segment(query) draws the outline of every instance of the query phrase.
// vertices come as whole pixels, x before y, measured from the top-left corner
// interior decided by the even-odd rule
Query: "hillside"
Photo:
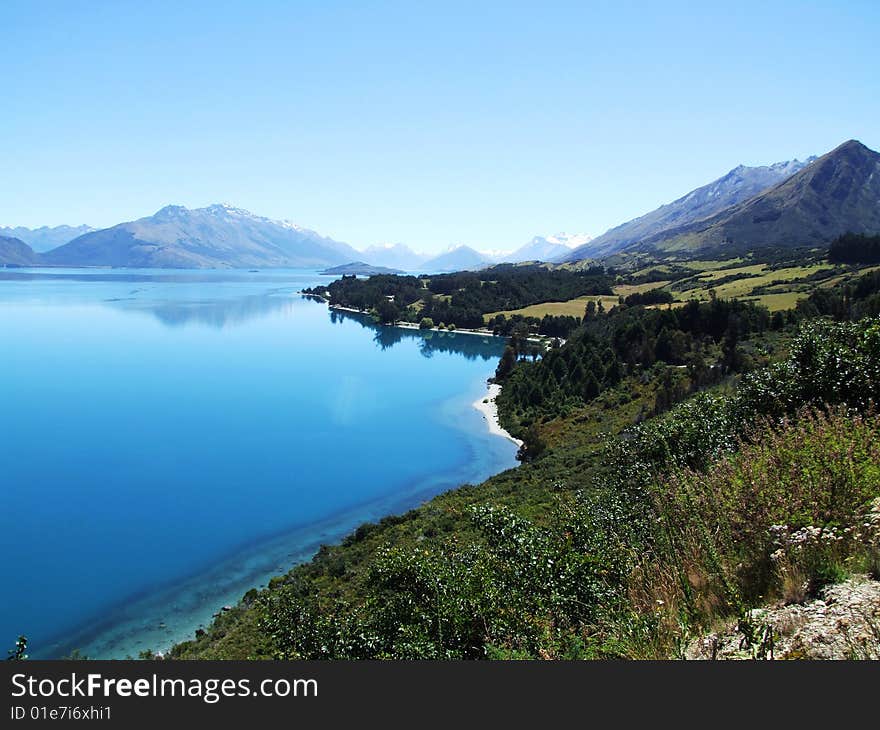
[[[34,265],[38,262],[38,257],[32,249],[24,242],[16,238],[0,236],[0,266],[10,265],[17,266],[25,266]]]
[[[312,561],[272,580],[266,590],[253,590],[194,639],[171,650],[174,658],[683,658],[689,641],[730,619],[738,622],[741,647],[753,656],[767,655],[774,631],[755,610],[768,602],[809,606],[831,585],[853,576],[880,576],[875,546],[880,536],[878,475],[880,424],[870,402],[880,396],[880,321],[832,324],[803,316],[768,330],[769,317],[757,307],[695,303],[679,314],[633,307],[595,316],[547,361],[514,360],[512,370],[498,375],[505,385],[498,403],[508,427],[527,440],[522,467],[442,495],[411,512],[360,527],[339,545],[323,547]],[[568,376],[578,368],[595,373],[593,361],[610,351],[617,366],[587,390],[565,389]],[[877,298],[876,280],[862,294],[846,293],[847,300]],[[855,658],[862,646],[843,655]]]
[[[272,220],[226,205],[213,205],[205,208],[191,210],[181,206],[167,206],[154,215],[83,235],[65,245],[44,254],[45,261],[50,265],[143,267],[152,268],[326,267],[358,260],[359,254],[351,247],[290,223]]]
[[[663,251],[692,251],[708,249],[722,249],[733,254],[762,247],[827,246],[832,239],[847,232],[870,234],[880,232],[880,155],[857,141],[850,140],[820,158],[788,179],[764,192],[705,219],[641,239],[636,247],[647,247]]]
[[[700,220],[738,203],[742,202],[790,177],[814,161],[814,156],[805,161],[793,160],[766,166],[748,167],[741,164],[722,177],[690,192],[680,198],[649,213],[615,227],[571,252],[562,261],[576,261],[584,258],[605,256],[669,230]]]

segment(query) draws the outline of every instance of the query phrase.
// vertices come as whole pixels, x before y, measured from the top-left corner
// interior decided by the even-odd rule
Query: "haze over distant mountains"
[[[44,262],[54,265],[90,265],[174,268],[322,267],[346,263],[358,259],[360,254],[347,244],[335,241],[291,223],[272,220],[226,204],[216,204],[204,208],[188,209],[182,206],[167,206],[154,215],[83,235],[43,256]]]
[[[48,251],[64,244],[83,234],[96,230],[88,225],[70,226],[65,224],[53,227],[44,226],[34,229],[23,227],[0,227],[0,236],[19,239],[31,247],[34,251],[39,253]]]
[[[722,177],[644,215],[615,227],[569,253],[563,260],[574,261],[585,258],[607,256],[635,243],[644,241],[665,231],[697,221],[750,198],[795,174],[817,158],[811,157],[804,161],[794,160],[756,167],[738,166]]]
[[[362,251],[290,222],[272,220],[226,204],[194,209],[170,205],[147,217],[99,230],[72,227],[0,229],[0,265],[106,266],[173,268],[254,268],[287,267],[324,268],[357,262],[401,270],[435,272],[479,269],[498,262],[549,261],[575,261],[632,251],[689,252],[727,247],[732,255],[767,246],[824,246],[843,232],[880,233],[880,155],[852,139],[823,156],[760,167],[739,166],[717,180],[647,214],[612,229],[593,240],[584,235],[536,236],[510,254],[489,254],[464,245],[434,256],[417,253],[403,244],[372,246]],[[87,231],[49,251],[39,252],[53,240],[60,240],[83,229]],[[5,235],[15,229],[21,236]],[[36,251],[23,236],[35,242]]]
[[[459,246],[435,256],[415,252],[404,244],[399,244],[380,246],[371,246],[363,251],[363,259],[375,265],[397,268],[409,271],[437,271],[470,270],[496,263],[519,263],[529,261],[553,261],[570,253],[573,248],[589,241],[590,237],[583,234],[573,234],[560,233],[552,236],[535,236],[530,241],[514,251],[507,253],[480,251],[468,246]]]
[[[430,259],[428,255],[417,253],[404,244],[398,243],[397,244],[377,245],[367,247],[362,253],[363,258],[372,264],[378,266],[401,269],[407,271],[416,271],[421,269],[423,263]]]
[[[194,210],[170,204],[151,216],[99,230],[86,226],[31,229],[13,228],[39,243],[37,248],[45,248],[53,237],[63,243],[47,251],[31,250],[23,239],[15,236],[16,244],[6,244],[0,256],[0,265],[101,266],[165,268],[331,267],[356,262],[397,270],[434,272],[477,269],[501,261],[516,263],[528,260],[547,260],[570,250],[571,245],[589,240],[586,236],[558,235],[534,238],[527,244],[510,254],[494,255],[461,245],[438,255],[418,253],[403,244],[371,246],[360,252],[349,246],[287,221],[272,220],[226,204],[217,204]]]
[[[477,270],[495,262],[491,258],[467,246],[462,245],[422,262],[421,268],[425,271],[438,273],[456,271]]]
[[[574,248],[588,244],[592,240],[590,236],[583,234],[572,235],[564,233],[560,233],[553,236],[535,236],[527,243],[510,254],[497,257],[499,261],[518,263],[526,261],[537,261],[552,262],[568,257]]]

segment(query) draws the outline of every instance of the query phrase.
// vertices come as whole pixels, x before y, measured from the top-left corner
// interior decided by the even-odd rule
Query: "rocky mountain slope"
[[[731,206],[742,202],[790,177],[812,163],[817,158],[812,157],[804,161],[794,160],[766,166],[750,167],[740,165],[715,181],[694,190],[676,200],[642,216],[615,227],[571,252],[564,260],[573,261],[594,257],[609,255],[630,245],[655,237],[664,232],[703,219]]]
[[[873,234],[880,232],[880,155],[857,141],[850,140],[820,158],[794,175],[766,191],[707,218],[643,239],[639,245],[664,251],[689,250],[724,247],[734,253],[770,246],[825,246],[834,238],[846,232]]]

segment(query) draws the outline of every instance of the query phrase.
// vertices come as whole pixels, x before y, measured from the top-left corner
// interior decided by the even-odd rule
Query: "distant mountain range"
[[[588,236],[583,234],[571,235],[563,233],[552,236],[535,236],[527,243],[510,254],[497,257],[498,262],[517,263],[533,261],[551,262],[567,258],[574,248],[588,244],[592,239]]]
[[[90,265],[173,268],[320,267],[336,265],[357,260],[360,255],[350,246],[325,237],[291,223],[268,219],[231,206],[219,204],[197,209],[188,209],[182,206],[167,206],[154,215],[85,234],[43,255],[43,260],[50,265]]]
[[[69,242],[77,237],[94,230],[91,226],[83,225],[75,226],[63,225],[53,227],[44,226],[34,229],[23,227],[0,227],[0,236],[16,238],[27,244],[37,253],[45,252]]]
[[[816,157],[811,157],[804,161],[795,160],[756,167],[738,166],[722,177],[644,215],[615,227],[585,244],[576,248],[561,260],[569,261],[606,256],[621,250],[632,244],[640,243],[665,232],[703,219],[731,206],[744,201],[786,179],[814,161]]]
[[[430,273],[439,273],[457,271],[475,270],[483,268],[495,262],[489,257],[467,246],[462,245],[422,262],[421,269]]]
[[[462,245],[435,256],[416,253],[403,244],[370,247],[361,253],[351,246],[289,222],[269,219],[225,204],[195,209],[168,205],[154,215],[100,230],[82,227],[0,228],[0,265],[108,266],[174,268],[331,267],[354,263],[411,271],[442,272],[479,269],[494,263],[533,261],[568,262],[637,250],[666,252],[726,249],[733,255],[765,246],[822,246],[844,232],[880,233],[880,155],[852,139],[821,157],[757,167],[739,166],[717,180],[647,214],[612,229],[592,240],[584,235],[536,236],[510,254],[487,254]],[[47,251],[39,250],[83,230],[80,235]],[[22,235],[5,235],[14,230]]]
[[[423,263],[429,259],[427,255],[416,253],[406,245],[398,243],[399,244],[378,245],[367,247],[362,253],[362,257],[374,265],[378,266],[401,269],[407,271],[416,271],[421,269]]]

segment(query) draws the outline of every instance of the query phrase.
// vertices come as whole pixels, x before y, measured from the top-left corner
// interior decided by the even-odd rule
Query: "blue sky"
[[[463,243],[483,249],[511,249],[536,235],[564,231],[597,234],[713,179],[739,164],[762,164],[824,152],[852,137],[880,150],[879,3],[871,2],[652,3],[602,2],[555,3],[169,2],[3,0],[0,4],[2,112],[0,116],[0,225],[79,224],[103,226],[148,215],[169,202],[194,207],[224,200],[270,217],[287,218],[357,246],[398,241],[428,252]]]

